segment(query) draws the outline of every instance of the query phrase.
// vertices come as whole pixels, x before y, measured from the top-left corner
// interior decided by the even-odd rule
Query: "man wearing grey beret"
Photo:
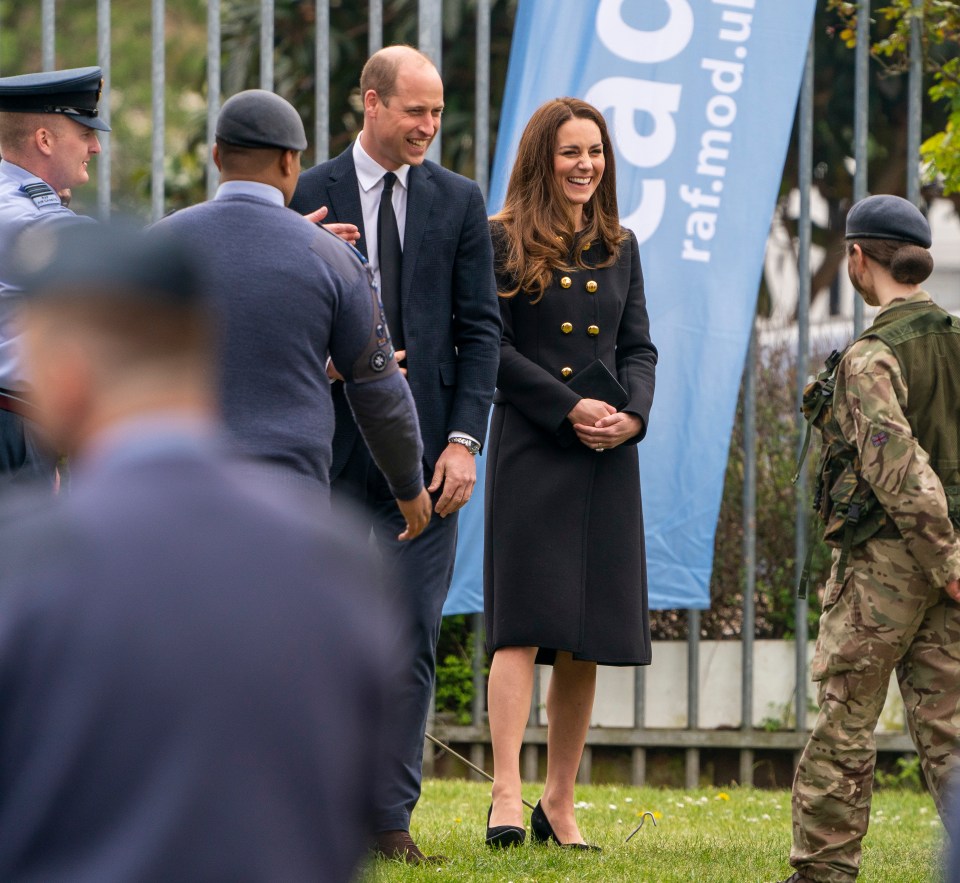
[[[397,365],[368,267],[354,247],[287,208],[299,177],[301,152],[307,145],[303,124],[295,108],[283,98],[265,90],[247,90],[225,101],[218,118],[213,154],[222,178],[214,200],[171,214],[154,227],[192,241],[202,252],[220,325],[220,403],[224,418],[245,454],[282,468],[287,474],[328,489],[334,420],[326,362],[331,356],[344,374],[349,401],[368,446],[386,475],[405,524],[398,537],[405,541],[418,535],[430,519],[430,501],[422,480],[422,450],[413,398]]]

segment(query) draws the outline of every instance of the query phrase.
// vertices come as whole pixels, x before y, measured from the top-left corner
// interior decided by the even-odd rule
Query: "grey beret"
[[[929,248],[932,242],[930,227],[926,219],[916,206],[907,200],[893,195],[878,195],[865,198],[854,205],[847,215],[846,224],[846,239],[857,238],[868,238],[896,240],[914,244]]]
[[[17,240],[10,256],[10,270],[24,301],[48,297],[84,298],[106,295],[132,301],[146,301],[174,306],[198,302],[203,296],[200,259],[189,244],[161,230],[145,231],[132,221],[116,220],[103,224],[79,220],[71,223],[31,225]]]
[[[43,72],[0,78],[0,111],[30,113],[55,113],[64,115],[86,126],[100,131],[109,132],[110,128],[99,116],[98,104],[101,94],[103,82],[101,67],[85,67]]]
[[[236,93],[224,103],[218,117],[215,137],[225,142],[242,147],[261,148],[277,148],[304,151],[308,144],[302,120],[296,110],[288,101],[269,91],[254,89]]]

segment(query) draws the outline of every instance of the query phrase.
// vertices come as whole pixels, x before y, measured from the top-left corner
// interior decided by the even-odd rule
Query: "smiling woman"
[[[532,816],[532,837],[586,850],[574,813],[574,784],[592,708],[597,665],[643,665],[651,662],[637,446],[645,433],[652,400],[657,353],[651,341],[636,237],[620,225],[617,208],[614,159],[605,122],[594,106],[564,97],[545,104],[534,113],[521,138],[502,213],[490,221],[504,331],[487,460],[484,590],[487,646],[493,655],[489,681],[489,712],[495,780],[486,841],[492,846],[516,845],[524,839],[518,755],[530,706],[535,661],[554,666],[547,701],[549,726],[547,779],[543,796]]]
[[[554,173],[561,190],[570,203],[575,229],[583,227],[583,208],[591,199],[604,173],[605,159],[600,129],[593,120],[574,117],[561,125],[557,133],[558,146],[554,161]]]

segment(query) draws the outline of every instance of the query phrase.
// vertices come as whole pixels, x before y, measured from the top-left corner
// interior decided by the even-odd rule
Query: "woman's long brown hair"
[[[578,99],[565,97],[549,101],[535,111],[522,134],[502,210],[492,219],[502,223],[508,246],[504,270],[515,286],[499,293],[504,297],[512,297],[522,290],[535,295],[537,301],[551,282],[555,269],[574,269],[568,266],[570,250],[576,233],[569,201],[556,181],[554,163],[559,128],[566,122],[575,118],[591,120],[599,127],[606,168],[595,192],[583,209],[585,241],[603,241],[608,253],[607,259],[596,266],[610,266],[618,259],[620,247],[627,235],[620,225],[617,203],[614,155],[604,117],[596,108]],[[576,249],[573,263],[585,269],[581,250]]]

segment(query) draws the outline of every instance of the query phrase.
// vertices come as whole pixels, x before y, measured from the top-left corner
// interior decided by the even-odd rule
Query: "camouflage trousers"
[[[874,732],[883,707],[892,670],[896,670],[911,735],[918,751],[926,780],[943,819],[949,776],[958,765],[956,751],[960,745],[960,607],[941,589],[931,587],[902,540],[871,540],[851,552],[842,584],[836,579],[838,552],[834,552],[833,572],[827,586],[811,674],[818,683],[819,717],[798,766],[793,789],[793,845],[790,862],[808,878],[822,883],[855,880],[859,871],[862,839],[867,831],[876,756]]]

